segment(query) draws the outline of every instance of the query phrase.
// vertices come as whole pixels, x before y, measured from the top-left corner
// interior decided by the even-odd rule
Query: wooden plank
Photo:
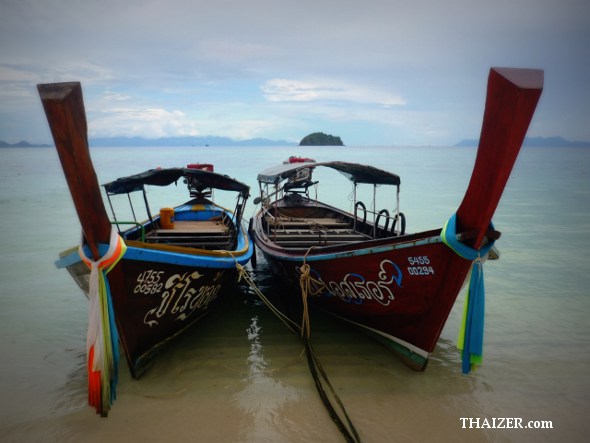
[[[226,234],[229,232],[229,228],[220,222],[212,221],[175,221],[173,229],[159,229],[155,232],[159,234],[178,233],[208,233],[206,234],[215,233]]]
[[[330,246],[342,244],[356,243],[358,241],[346,240],[343,241],[339,240],[333,240],[324,242],[312,241],[287,240],[286,240],[278,241],[277,240],[276,244],[282,247],[287,247],[307,248],[313,246]]]
[[[371,238],[362,234],[350,234],[342,235],[344,234],[330,235],[307,234],[287,235],[281,234],[277,235],[271,234],[271,238],[274,240],[302,240],[306,239],[313,240],[345,240],[358,241],[370,239]]]
[[[152,236],[146,237],[146,242],[155,242],[178,241],[207,242],[210,241],[214,242],[218,242],[229,241],[230,237],[227,235],[204,236],[198,235],[159,235],[157,236]]]
[[[229,231],[195,231],[188,229],[159,229],[155,231],[157,236],[164,235],[190,235],[194,236],[203,235],[213,235],[224,236],[229,234]]]
[[[366,235],[349,228],[332,228],[324,230],[302,229],[281,229],[277,228],[272,230],[273,234],[285,234],[289,235],[308,234],[316,234],[320,233],[325,234],[353,234]],[[307,225],[306,228],[310,228]]]
[[[229,243],[165,243],[171,246],[182,246],[186,248],[190,248],[205,249],[209,251],[215,250],[219,250],[226,251],[229,249]]]
[[[266,220],[269,224],[281,224],[286,222],[301,223],[312,223],[316,224],[335,223],[348,223],[338,218],[330,217],[311,218],[305,217],[306,218],[299,217],[291,218],[287,217],[283,218],[273,218],[267,217]]]
[[[285,228],[306,227],[314,226],[330,228],[342,228],[350,225],[350,223],[343,221],[335,219],[307,219],[303,220],[283,220],[271,221],[268,225],[281,228]]]

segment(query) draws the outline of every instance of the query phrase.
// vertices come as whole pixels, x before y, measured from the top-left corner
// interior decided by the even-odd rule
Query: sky
[[[489,68],[495,66],[545,69],[545,87],[528,135],[538,137],[561,136],[570,140],[590,141],[590,1],[583,0],[123,0],[0,0],[0,141],[50,143],[51,137],[35,85],[42,83],[81,81],[90,138],[120,136],[155,138],[175,136],[223,136],[238,140],[258,138],[296,142],[311,132],[323,132],[341,137],[345,145],[447,145],[479,137]]]

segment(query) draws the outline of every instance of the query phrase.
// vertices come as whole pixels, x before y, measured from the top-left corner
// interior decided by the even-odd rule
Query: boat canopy
[[[249,186],[231,178],[225,175],[193,168],[162,168],[149,170],[138,174],[118,179],[103,185],[108,194],[112,195],[128,193],[141,190],[147,185],[166,186],[176,182],[181,178],[186,178],[192,183],[197,183],[198,187],[203,189],[210,188],[239,192],[246,198],[249,196]]]
[[[400,177],[395,174],[367,165],[337,161],[330,162],[309,162],[284,164],[270,168],[258,174],[258,180],[260,183],[273,184],[277,184],[296,175],[298,171],[308,168],[314,168],[322,166],[331,168],[340,172],[350,180],[355,183],[376,184],[395,185],[400,186]]]

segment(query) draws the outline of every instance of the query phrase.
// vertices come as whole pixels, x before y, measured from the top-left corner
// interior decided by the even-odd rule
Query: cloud
[[[149,138],[157,138],[171,136],[195,136],[200,134],[195,121],[179,110],[168,110],[160,108],[120,107],[115,107],[94,111],[89,108],[89,135],[97,137],[119,136],[124,135],[132,137],[137,136]]]
[[[340,81],[303,81],[277,78],[266,81],[261,88],[264,96],[268,101],[273,102],[295,101],[297,102],[306,101],[336,101],[373,104],[384,106],[404,105],[406,103],[404,99],[397,95],[392,94],[388,92],[369,88],[365,86],[361,86],[344,83]]]
[[[7,64],[0,64],[0,82],[17,82],[21,83],[28,82],[36,82],[39,78],[38,74],[30,70],[20,66]]]
[[[108,90],[110,91],[105,91],[103,95],[103,99],[106,101],[114,101],[118,102],[123,101],[127,101],[131,99],[131,96],[124,94],[115,92]]]
[[[491,65],[545,68],[547,85],[532,126],[538,135],[564,135],[581,139],[590,138],[588,118],[589,89],[585,87],[590,74],[590,11],[585,0],[500,0],[490,2],[463,0],[402,2],[397,0],[368,0],[364,2],[257,0],[256,7],[242,0],[171,0],[166,3],[156,0],[87,0],[52,0],[50,6],[39,0],[0,1],[0,16],[7,17],[0,30],[0,139],[32,138],[42,141],[48,135],[34,84],[61,81],[82,81],[86,105],[101,122],[90,126],[110,134],[166,134],[172,131],[218,135],[246,134],[276,138],[296,138],[315,128],[339,134],[349,132],[348,143],[364,143],[368,134],[386,144],[420,139],[420,134],[447,134],[432,142],[447,143],[476,136],[480,126],[471,122],[482,115],[487,72]]]

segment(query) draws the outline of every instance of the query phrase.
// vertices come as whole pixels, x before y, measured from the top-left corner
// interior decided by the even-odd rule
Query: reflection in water
[[[281,408],[290,402],[297,400],[299,395],[296,389],[287,386],[279,380],[275,380],[268,368],[269,364],[266,360],[264,354],[264,347],[261,341],[262,328],[259,323],[258,316],[251,317],[251,323],[247,330],[247,336],[250,343],[250,351],[247,359],[248,371],[243,380],[245,384],[244,389],[237,393],[234,397],[236,404],[245,414],[242,436],[243,441],[270,442],[287,441],[287,437],[281,433],[280,421],[285,420],[281,415]]]
[[[86,355],[85,351],[75,351],[76,364],[67,375],[66,381],[63,386],[58,389],[56,401],[54,405],[55,411],[61,413],[65,413],[80,409],[86,406],[88,401],[88,395],[86,359]]]

